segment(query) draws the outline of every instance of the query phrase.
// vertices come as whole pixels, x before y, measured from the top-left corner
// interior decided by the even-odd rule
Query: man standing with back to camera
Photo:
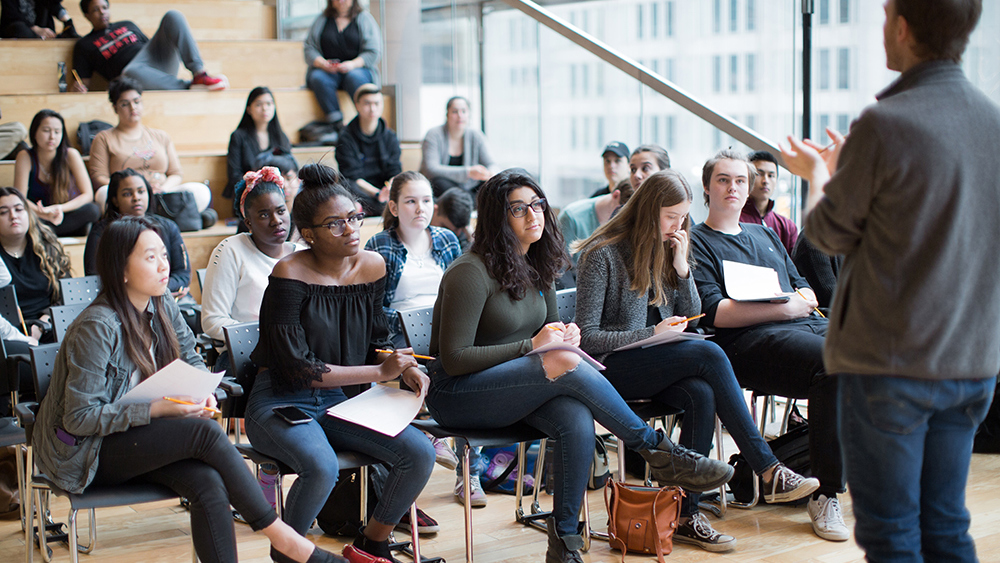
[[[832,308],[824,358],[829,373],[838,375],[841,437],[857,526],[855,536],[871,562],[976,561],[965,500],[973,437],[991,402],[1000,368],[1000,262],[993,247],[1000,236],[1000,161],[994,153],[1000,144],[1000,109],[966,79],[959,63],[982,10],[982,0],[886,0],[884,42],[888,68],[902,73],[853,124],[849,139],[830,131],[836,145],[821,155],[817,144],[788,137],[792,147],[783,151],[787,168],[811,182],[805,233],[825,253],[846,255]]]

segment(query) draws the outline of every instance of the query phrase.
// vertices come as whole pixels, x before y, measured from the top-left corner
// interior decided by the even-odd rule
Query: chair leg
[[[417,513],[417,506],[415,502],[410,505],[411,541],[413,559],[415,563],[421,563],[420,545],[419,534],[417,527],[418,520]]]
[[[786,405],[779,432],[779,435],[782,435],[786,433],[788,429],[788,424],[793,410],[796,404],[797,400],[793,398],[786,398]]]
[[[30,486],[30,480],[26,491],[27,495],[22,497],[22,503],[25,507],[25,524],[24,528],[25,552],[25,563],[33,563],[34,541],[33,535],[35,515],[34,495],[34,491]],[[26,473],[26,478],[31,478]],[[39,525],[42,520],[39,518]]]
[[[69,550],[72,563],[78,563],[78,549],[79,549],[77,533],[78,533],[77,522],[78,511],[71,508],[69,513],[68,522],[69,532],[68,530]]]
[[[360,480],[359,484],[360,488],[360,520],[363,526],[367,526],[368,488],[367,490],[368,478],[368,473],[369,467],[363,464],[360,468]],[[411,530],[414,530],[416,526],[416,520],[411,520]]]
[[[715,431],[716,439],[717,457],[719,461],[725,462],[724,444],[723,442],[722,427],[720,419],[716,415],[715,419],[716,425]],[[725,484],[719,487],[719,505],[721,517],[726,515],[728,499],[726,493],[726,486]]]
[[[471,489],[470,466],[470,451],[471,447],[466,439],[464,446],[463,455],[463,482],[465,494],[464,495],[464,506],[466,546],[466,561],[470,563],[474,562],[473,553],[472,515],[471,504]]]

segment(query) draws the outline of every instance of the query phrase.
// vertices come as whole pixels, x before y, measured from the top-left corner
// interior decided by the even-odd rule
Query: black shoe
[[[81,37],[75,29],[72,19],[69,19],[64,22],[64,27],[62,31],[57,35],[57,38],[79,38]]]
[[[347,559],[334,554],[316,546],[306,563],[349,563]],[[272,560],[277,563],[297,563],[294,560],[278,551],[272,546],[270,549],[270,556]]]
[[[207,208],[200,213],[201,218],[202,222],[202,229],[206,229],[210,228],[215,225],[218,220],[218,214],[213,208]]]
[[[546,521],[548,538],[548,543],[545,560],[546,563],[584,563],[579,551],[584,547],[583,537],[578,534],[558,537],[556,530],[556,524],[554,518],[550,516]]]
[[[364,535],[363,527],[353,543],[354,547],[368,554],[377,558],[382,558],[392,563],[402,563],[394,558],[390,549],[388,540],[378,541],[371,540]]]
[[[733,536],[722,534],[712,528],[706,517],[700,513],[694,513],[686,523],[677,527],[673,536],[673,541],[695,545],[707,551],[714,552],[722,552],[734,550],[738,541]]]
[[[656,449],[639,451],[640,455],[650,464],[651,476],[662,486],[677,486],[695,492],[706,492],[724,485],[732,478],[735,469],[725,462],[708,458],[694,451],[672,443],[663,433],[659,431],[662,439]]]

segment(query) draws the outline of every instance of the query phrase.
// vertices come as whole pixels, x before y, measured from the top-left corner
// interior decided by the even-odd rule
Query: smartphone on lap
[[[289,424],[292,425],[304,424],[313,421],[313,419],[310,415],[299,408],[294,406],[281,406],[272,408],[272,412]]]

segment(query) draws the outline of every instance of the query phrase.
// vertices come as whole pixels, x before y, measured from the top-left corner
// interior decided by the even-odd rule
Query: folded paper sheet
[[[213,373],[191,366],[180,359],[176,359],[140,383],[119,400],[119,404],[147,403],[167,397],[190,397],[197,401],[201,401],[208,397],[217,387],[225,372]]]
[[[394,437],[400,434],[419,412],[423,403],[424,397],[413,392],[381,385],[376,385],[362,393],[328,409],[327,414],[386,435]]]

